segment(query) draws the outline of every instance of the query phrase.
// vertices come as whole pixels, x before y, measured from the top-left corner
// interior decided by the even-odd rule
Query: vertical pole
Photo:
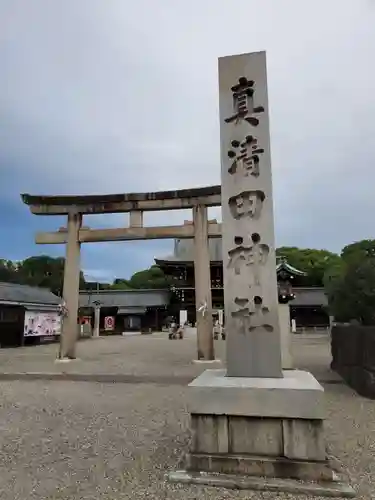
[[[159,331],[159,316],[158,309],[156,306],[155,311],[155,320],[154,318],[155,326],[155,331]]]
[[[183,309],[182,308],[179,312],[179,324],[180,326],[184,326],[184,325],[187,321],[187,310]]]
[[[292,343],[291,345],[292,338],[290,318],[290,307],[288,303],[286,304],[279,304],[278,308],[279,308],[280,335],[281,343],[281,360],[283,369],[292,369],[293,365],[292,352],[291,353]]]
[[[197,340],[198,360],[210,361],[215,359],[214,355],[213,332],[212,309],[210,266],[210,259],[208,241],[208,232],[207,207],[203,205],[198,205],[193,208],[194,236],[194,265],[195,287],[195,295],[197,326]]]
[[[82,222],[82,215],[78,213],[68,213],[66,254],[64,272],[63,297],[67,311],[67,315],[63,318],[62,329],[60,340],[60,347],[59,358],[62,359],[66,358],[75,359],[75,350],[78,333],[78,328],[77,319],[79,303],[80,256],[79,232]]]
[[[297,320],[293,319],[291,321],[291,329],[292,333],[296,333],[296,321]]]
[[[93,336],[95,337],[99,337],[100,335],[100,306],[95,306],[94,313],[94,329]]]
[[[332,330],[333,325],[334,321],[334,317],[333,315],[329,315],[329,332],[333,331]]]
[[[224,310],[220,309],[218,311],[218,317],[220,326],[222,327],[224,323],[223,318],[223,311]]]
[[[143,212],[134,210],[135,211],[130,211],[129,216],[129,226],[132,227],[136,228],[143,227]]]

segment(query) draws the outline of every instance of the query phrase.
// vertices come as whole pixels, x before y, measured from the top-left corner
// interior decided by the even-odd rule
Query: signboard
[[[84,316],[79,318],[81,335],[83,336],[92,334],[91,317],[92,316]]]
[[[187,310],[180,310],[179,313],[179,324],[180,326],[184,326],[187,321]]]
[[[25,311],[24,328],[24,337],[41,337],[56,336],[60,335],[61,331],[61,318],[57,312],[53,312],[45,313],[30,311]]]
[[[106,316],[104,319],[104,328],[107,332],[108,331],[114,330],[115,322],[115,317],[111,316]]]
[[[91,316],[81,316],[79,320],[81,325],[85,325],[87,324],[91,325]]]

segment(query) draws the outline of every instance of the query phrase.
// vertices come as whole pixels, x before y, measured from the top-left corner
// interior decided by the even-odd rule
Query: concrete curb
[[[0,381],[62,381],[85,382],[112,383],[137,384],[175,385],[187,386],[195,377],[193,376],[164,376],[142,375],[123,374],[119,373],[109,374],[93,374],[71,373],[37,372],[20,372],[8,373],[0,373]]]
[[[85,382],[112,383],[137,384],[175,385],[186,386],[196,378],[198,374],[190,375],[160,375],[162,376],[151,375],[114,373],[102,374],[88,373],[46,372],[0,372],[0,381],[36,381],[40,380],[49,381],[62,381]],[[336,380],[334,379],[317,379],[322,385],[345,385],[345,382],[341,379]]]

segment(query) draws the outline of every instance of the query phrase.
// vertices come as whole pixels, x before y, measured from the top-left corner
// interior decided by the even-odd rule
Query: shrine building
[[[277,273],[279,292],[279,302],[283,302],[283,296],[289,304],[291,321],[295,320],[297,330],[313,328],[320,329],[325,329],[329,327],[329,316],[327,310],[328,301],[323,287],[312,287],[306,285],[306,273],[293,267],[284,258],[279,258],[277,262]],[[187,320],[193,324],[196,320],[196,313],[194,279],[194,241],[190,239],[175,239],[174,244],[174,251],[172,255],[155,259],[155,263],[160,267],[167,276],[175,277],[176,283],[173,290],[175,296],[169,307],[170,314],[178,318],[180,309],[187,311]],[[209,244],[211,277],[212,307],[214,312],[224,309],[222,251],[221,239],[210,239]],[[290,300],[292,294],[294,298]]]

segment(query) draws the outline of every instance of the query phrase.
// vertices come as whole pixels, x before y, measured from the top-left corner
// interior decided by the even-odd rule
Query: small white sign
[[[180,310],[179,313],[179,324],[180,326],[184,326],[187,321],[187,310]]]

